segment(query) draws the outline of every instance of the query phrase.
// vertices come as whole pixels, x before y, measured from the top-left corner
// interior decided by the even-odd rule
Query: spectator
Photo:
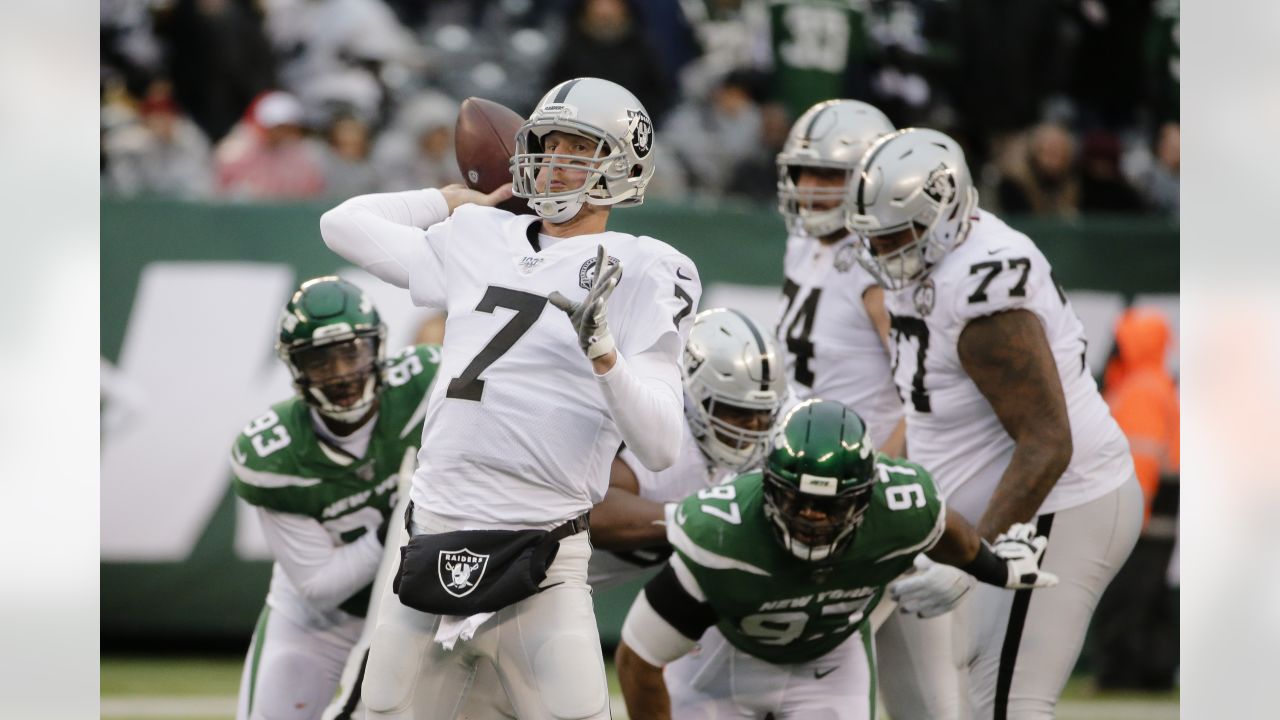
[[[381,186],[374,166],[370,161],[370,144],[369,129],[366,123],[354,115],[346,114],[335,118],[329,126],[324,157],[325,190],[329,196],[345,198],[378,191]]]
[[[672,113],[664,136],[683,166],[687,169],[691,186],[695,189],[711,195],[722,195],[733,179],[734,169],[758,151],[762,128],[762,113],[753,96],[755,85],[752,74],[736,70],[723,79],[706,101],[686,101]]]
[[[247,117],[218,146],[215,152],[215,163],[219,194],[232,198],[251,200],[278,200],[316,197],[324,191],[324,175],[322,151],[306,138],[302,125],[303,107],[295,97],[282,91],[273,91],[265,94],[253,104]]]
[[[1161,126],[1158,133],[1155,151],[1155,161],[1145,176],[1142,188],[1148,207],[1177,220],[1180,210],[1180,125],[1174,121]]]
[[[1080,209],[1085,212],[1110,213],[1139,213],[1143,208],[1142,198],[1123,176],[1120,165],[1121,141],[1112,133],[1102,130],[1096,130],[1086,134],[1080,157],[1081,174],[1080,185]]]
[[[770,2],[768,10],[777,92],[775,98],[786,106],[792,119],[798,117],[817,102],[833,98],[869,98],[871,85],[868,66],[869,40],[866,30],[866,3],[842,2],[834,3],[829,0],[794,0],[790,2]]]
[[[769,16],[763,0],[680,0],[682,14],[700,48],[700,54],[688,61],[679,72],[679,83],[685,97],[703,97],[710,93],[718,81],[733,70],[746,68],[763,69],[771,64]]]
[[[1177,602],[1166,573],[1176,540],[1180,443],[1179,426],[1180,413],[1177,389],[1164,364],[1171,334],[1168,323],[1157,310],[1136,308],[1127,310],[1116,324],[1116,357],[1108,368],[1105,397],[1117,422],[1127,436],[1146,503],[1144,529],[1133,552],[1101,599],[1095,618],[1095,633],[1098,649],[1098,683],[1103,688],[1170,689],[1178,661]]]
[[[581,0],[570,13],[571,23],[563,43],[552,64],[545,86],[553,86],[565,80],[584,76],[596,77],[618,83],[632,92],[659,124],[671,105],[668,87],[662,82],[661,61],[636,22],[636,14],[628,0]]]
[[[214,143],[220,141],[234,125],[257,95],[275,84],[274,60],[259,16],[245,3],[234,0],[177,0],[172,10],[163,17],[158,30],[167,41],[167,48],[177,104],[187,110],[195,122]]]
[[[1046,123],[1036,127],[1030,132],[1025,146],[1015,143],[1006,148],[1007,159],[1001,162],[1001,178],[997,187],[997,197],[1000,208],[1007,214],[1030,214],[1068,218],[1077,216],[1079,209],[1080,187],[1074,168],[1075,144],[1070,132],[1060,125]]]
[[[453,131],[458,111],[458,103],[447,96],[432,92],[417,97],[402,109],[391,128],[379,138],[373,152],[373,160],[384,191],[392,191],[441,186],[462,181],[455,156]]]
[[[750,157],[738,163],[732,173],[732,179],[727,189],[728,193],[764,203],[776,203],[778,188],[777,156],[785,143],[791,126],[790,117],[785,107],[778,103],[767,103],[761,107],[761,134],[755,150]]]
[[[113,195],[131,196],[144,194],[167,195],[191,199],[206,196],[211,190],[209,143],[197,126],[180,112],[167,93],[161,92],[141,103],[139,120],[109,131],[103,139],[104,150],[108,157],[108,170],[104,188]]]

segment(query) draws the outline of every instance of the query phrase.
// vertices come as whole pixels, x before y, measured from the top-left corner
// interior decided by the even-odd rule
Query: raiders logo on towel
[[[489,555],[481,555],[464,548],[457,550],[443,550],[439,551],[438,573],[440,582],[445,591],[456,597],[466,596],[478,586],[485,572],[488,563]]]

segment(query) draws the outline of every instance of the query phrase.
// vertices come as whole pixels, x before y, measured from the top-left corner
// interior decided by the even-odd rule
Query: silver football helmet
[[[516,151],[511,163],[514,196],[528,199],[530,208],[549,222],[562,223],[576,216],[583,204],[627,206],[642,204],[644,191],[654,172],[654,130],[650,116],[635,96],[620,85],[602,79],[585,77],[566,81],[551,89],[540,101],[516,136]],[[586,159],[572,154],[543,152],[542,139],[549,133],[556,130],[583,136],[596,142],[595,155]],[[583,184],[575,188],[552,191],[548,180],[540,190],[537,183],[539,171],[567,168],[587,171]]]
[[[978,197],[962,149],[952,138],[936,130],[909,128],[882,138],[869,149],[860,164],[845,200],[846,227],[860,236],[857,253],[858,260],[887,289],[901,289],[917,282],[954,247],[966,238]],[[911,232],[912,241],[888,253],[879,256],[873,250],[871,238],[904,231]]]
[[[698,445],[706,457],[718,465],[739,472],[758,466],[762,461],[772,426],[786,397],[787,389],[782,362],[774,340],[745,315],[736,310],[717,308],[703,311],[696,316],[684,352],[683,377],[686,416]]]
[[[853,100],[838,99],[820,102],[802,114],[792,127],[782,150],[777,157],[778,181],[778,207],[792,233],[800,230],[813,237],[824,237],[845,228],[844,213],[840,205],[844,197],[849,179],[866,149],[880,136],[894,131],[893,125],[881,111],[869,104]],[[800,170],[805,167],[845,171],[846,185],[827,188],[800,188],[796,185]]]

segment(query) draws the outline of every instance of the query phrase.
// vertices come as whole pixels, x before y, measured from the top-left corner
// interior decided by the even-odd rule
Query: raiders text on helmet
[[[578,78],[558,84],[542,98],[516,136],[516,153],[512,161],[513,195],[529,199],[529,205],[541,217],[553,223],[563,223],[574,217],[584,204],[625,206],[641,204],[646,186],[654,173],[654,130],[651,118],[635,96],[620,85],[597,78]],[[584,158],[564,153],[547,153],[543,151],[542,139],[553,130],[585,137],[596,144],[595,154],[584,163]],[[587,172],[583,184],[574,188],[552,191],[548,178],[540,189],[537,176],[545,170],[548,176],[557,167]]]
[[[847,228],[861,236],[858,259],[886,288],[901,289],[918,281],[968,234],[972,214],[977,208],[977,195],[962,149],[951,137],[934,130],[910,128],[878,140],[867,152],[845,199]],[[869,238],[910,231],[913,240],[893,251],[877,256]]]
[[[823,237],[844,229],[844,214],[840,204],[844,197],[847,184],[864,152],[878,137],[894,131],[893,125],[883,113],[869,104],[853,100],[829,100],[814,105],[793,124],[782,151],[777,155],[779,209],[792,232],[800,230],[813,237]],[[800,170],[806,168],[843,171],[846,175],[845,185],[829,188],[798,188],[797,183]]]

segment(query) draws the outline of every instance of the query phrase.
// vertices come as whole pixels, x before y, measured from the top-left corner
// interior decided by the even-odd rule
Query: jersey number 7
[[[485,381],[478,376],[510,349],[536,322],[548,301],[546,297],[505,287],[489,286],[476,308],[478,312],[491,313],[498,307],[514,310],[515,314],[464,369],[461,375],[450,380],[446,393],[447,398],[481,402]]]

